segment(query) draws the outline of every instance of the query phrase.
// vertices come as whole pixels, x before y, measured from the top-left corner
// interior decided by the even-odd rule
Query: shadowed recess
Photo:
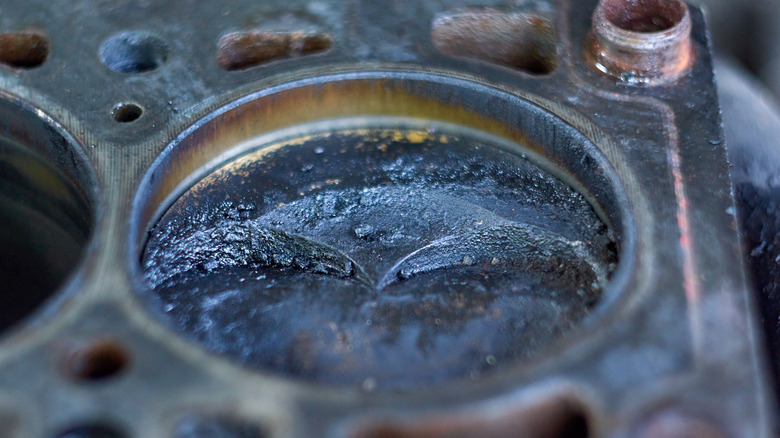
[[[130,360],[130,356],[127,350],[121,345],[115,342],[106,340],[94,342],[80,349],[71,354],[65,364],[66,371],[70,376],[76,380],[85,382],[92,381],[99,381],[116,376],[122,372],[129,364]]]
[[[672,28],[682,20],[685,13],[685,5],[679,0],[605,0],[600,3],[606,18],[613,24],[624,30],[643,33],[660,32]]]
[[[134,103],[130,102],[124,102],[122,103],[116,104],[112,110],[112,116],[114,120],[120,123],[127,123],[132,122],[140,118],[143,113],[143,109],[138,105]]]
[[[0,62],[16,68],[22,68],[27,69],[37,67],[44,63],[49,53],[49,41],[45,35],[36,31],[22,31],[20,32],[10,32],[0,33]]]
[[[116,426],[100,423],[94,423],[75,426],[55,436],[55,438],[124,438],[129,436]]]
[[[383,421],[361,428],[351,434],[349,438],[589,438],[589,422],[586,413],[577,403],[561,398],[553,398],[519,410],[508,407],[503,408],[498,414],[492,413],[469,412],[458,415],[432,415],[428,418],[415,420]]]
[[[436,16],[432,24],[431,36],[435,47],[443,53],[451,56],[469,58],[507,66],[534,74],[547,74],[552,72],[557,64],[557,38],[555,26],[550,20],[538,14],[526,13],[508,13],[487,9],[476,9],[443,13]]]
[[[298,32],[285,33],[254,30],[243,32],[235,32],[224,35],[218,40],[216,60],[219,66],[225,70],[239,70],[280,59],[310,55],[327,51],[331,45],[331,38],[325,34]]]
[[[3,305],[0,309],[0,330],[6,329],[30,314],[47,300],[60,286],[79,261],[92,228],[90,207],[84,195],[69,177],[48,160],[16,142],[4,137],[0,134],[0,295]]]
[[[115,71],[123,73],[141,73],[158,69],[167,59],[168,49],[165,43],[154,35],[140,31],[125,31],[111,36],[101,44],[99,51],[99,58],[106,66]]]

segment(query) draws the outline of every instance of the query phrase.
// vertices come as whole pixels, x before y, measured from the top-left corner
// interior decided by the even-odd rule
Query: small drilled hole
[[[143,109],[139,105],[132,103],[120,103],[113,108],[112,113],[114,120],[121,123],[125,123],[132,122],[138,119],[143,113]]]
[[[161,66],[167,59],[167,47],[160,39],[152,35],[135,31],[128,31],[114,35],[102,43],[99,50],[99,57],[104,64],[115,71],[125,73],[140,73],[154,70]]]
[[[607,0],[602,2],[602,6],[605,16],[609,22],[622,29],[635,32],[645,33],[660,32],[670,29],[682,21],[685,14],[686,6],[679,0],[647,0],[643,1],[627,0]]]
[[[100,424],[88,424],[86,425],[82,425],[71,428],[57,435],[56,438],[124,438],[126,435],[116,428],[111,426]]]
[[[41,65],[47,58],[49,51],[49,43],[47,38],[42,34],[30,31],[24,32],[10,32],[0,34],[0,62],[18,68],[33,68]]]
[[[95,381],[104,379],[115,376],[123,371],[127,366],[129,362],[129,355],[123,347],[115,343],[107,341],[96,343],[75,352],[69,359],[67,365],[68,371],[75,379],[85,381]]]

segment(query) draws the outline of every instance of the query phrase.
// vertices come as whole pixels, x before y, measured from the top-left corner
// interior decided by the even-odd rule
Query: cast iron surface
[[[21,115],[2,119],[1,134],[28,146],[74,182],[94,225],[75,228],[89,235],[83,255],[50,300],[4,333],[0,346],[0,417],[5,435],[16,437],[56,437],[70,430],[95,430],[108,436],[364,436],[502,436],[517,429],[541,436],[640,436],[670,425],[736,437],[769,437],[773,415],[742,266],[709,48],[701,12],[692,8],[694,61],[690,70],[678,80],[658,87],[627,86],[586,66],[583,52],[595,2],[483,2],[491,14],[505,12],[547,21],[543,47],[553,39],[556,61],[543,76],[491,54],[484,59],[440,53],[430,35],[435,18],[475,2],[303,2],[106,2],[82,0],[62,6],[38,0],[1,5],[0,31],[36,30],[49,38],[48,57],[36,69],[0,65],[0,89],[8,102],[25,102]],[[476,377],[461,379],[398,391],[375,391],[371,385],[323,386],[281,367],[276,373],[241,365],[183,336],[158,300],[184,304],[168,282],[215,284],[214,277],[156,274],[153,251],[144,257],[141,246],[159,218],[152,214],[187,176],[248,138],[227,121],[222,132],[208,124],[213,111],[228,104],[239,115],[274,86],[326,76],[350,81],[360,72],[381,76],[458,78],[459,88],[500,90],[549,115],[515,120],[532,137],[555,139],[560,131],[577,130],[597,153],[576,155],[577,143],[526,145],[567,173],[560,181],[540,176],[546,191],[581,194],[605,213],[599,220],[577,194],[567,201],[582,213],[569,229],[544,220],[530,239],[553,240],[561,245],[591,236],[604,220],[617,233],[619,263],[599,301],[584,319],[580,314],[590,291],[582,299],[566,280],[563,304],[570,303],[580,323],[533,357]],[[301,281],[316,290],[380,284],[385,270],[301,230],[262,233],[260,209],[243,219],[237,203],[234,211],[253,231],[247,242],[256,249],[245,269],[284,282],[302,273],[281,259],[291,248],[313,254],[300,270],[322,271]],[[279,57],[248,68],[226,71],[217,62],[218,42],[226,33],[256,31],[260,42],[270,33],[328,35],[329,49],[310,53],[292,35],[283,39]],[[32,116],[73,137],[71,148],[47,147],[16,129]],[[494,121],[514,109],[479,104],[465,92],[426,96],[429,101],[461,101],[479,116]],[[262,213],[315,215],[315,198],[303,197]],[[224,149],[203,147],[178,156],[175,150],[187,132],[200,136],[194,144],[208,145],[210,137],[225,143]],[[601,198],[593,186],[599,174],[615,175],[619,183],[614,196]],[[432,271],[398,282],[426,283],[420,289],[448,280]],[[510,214],[495,223],[526,237],[528,228]],[[421,265],[454,265],[447,257],[426,256]],[[285,114],[311,102],[278,100]],[[483,162],[526,166],[517,155]],[[107,40],[126,63],[100,53]],[[587,273],[580,256],[567,258],[573,271]],[[399,250],[384,261],[390,268],[409,254]],[[512,186],[489,177],[482,180],[500,192]],[[452,274],[474,282],[473,265]],[[303,315],[312,319],[329,310],[325,304]],[[141,108],[128,114],[114,109],[123,103]],[[474,231],[452,228],[468,243]],[[275,125],[272,111],[257,119]],[[176,238],[160,243],[176,252]],[[282,147],[273,158],[284,167]],[[316,153],[317,144],[303,145],[302,150]],[[322,151],[338,156],[333,146],[325,144]],[[209,190],[231,186],[202,183]],[[610,262],[612,256],[602,252],[598,260]],[[118,349],[95,349],[96,342]],[[501,284],[500,275],[484,287]],[[237,273],[220,271],[228,281]],[[409,192],[405,186],[382,188]],[[384,176],[366,171],[363,178]],[[361,381],[359,372],[346,381]],[[473,204],[481,198],[463,195]]]

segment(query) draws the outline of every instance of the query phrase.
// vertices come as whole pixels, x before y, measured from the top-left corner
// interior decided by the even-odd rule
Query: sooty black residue
[[[152,231],[142,262],[148,279],[173,322],[211,350],[252,366],[308,381],[361,385],[366,389],[402,389],[459,378],[476,378],[490,369],[529,358],[580,322],[598,301],[617,260],[609,231],[582,196],[520,154],[465,135],[413,129],[367,129],[315,135],[289,146],[271,145],[222,167],[182,195]]]

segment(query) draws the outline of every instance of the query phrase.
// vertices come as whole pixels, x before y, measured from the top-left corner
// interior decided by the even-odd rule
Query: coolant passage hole
[[[361,386],[365,390],[409,388],[459,378],[478,378],[486,371],[532,357],[584,319],[599,299],[617,260],[611,233],[583,196],[527,158],[525,149],[480,131],[449,125],[419,122],[419,126],[348,127],[259,144],[252,151],[220,167],[186,191],[163,216],[152,231],[142,258],[145,275],[172,321],[211,350],[257,368],[308,381]]]

